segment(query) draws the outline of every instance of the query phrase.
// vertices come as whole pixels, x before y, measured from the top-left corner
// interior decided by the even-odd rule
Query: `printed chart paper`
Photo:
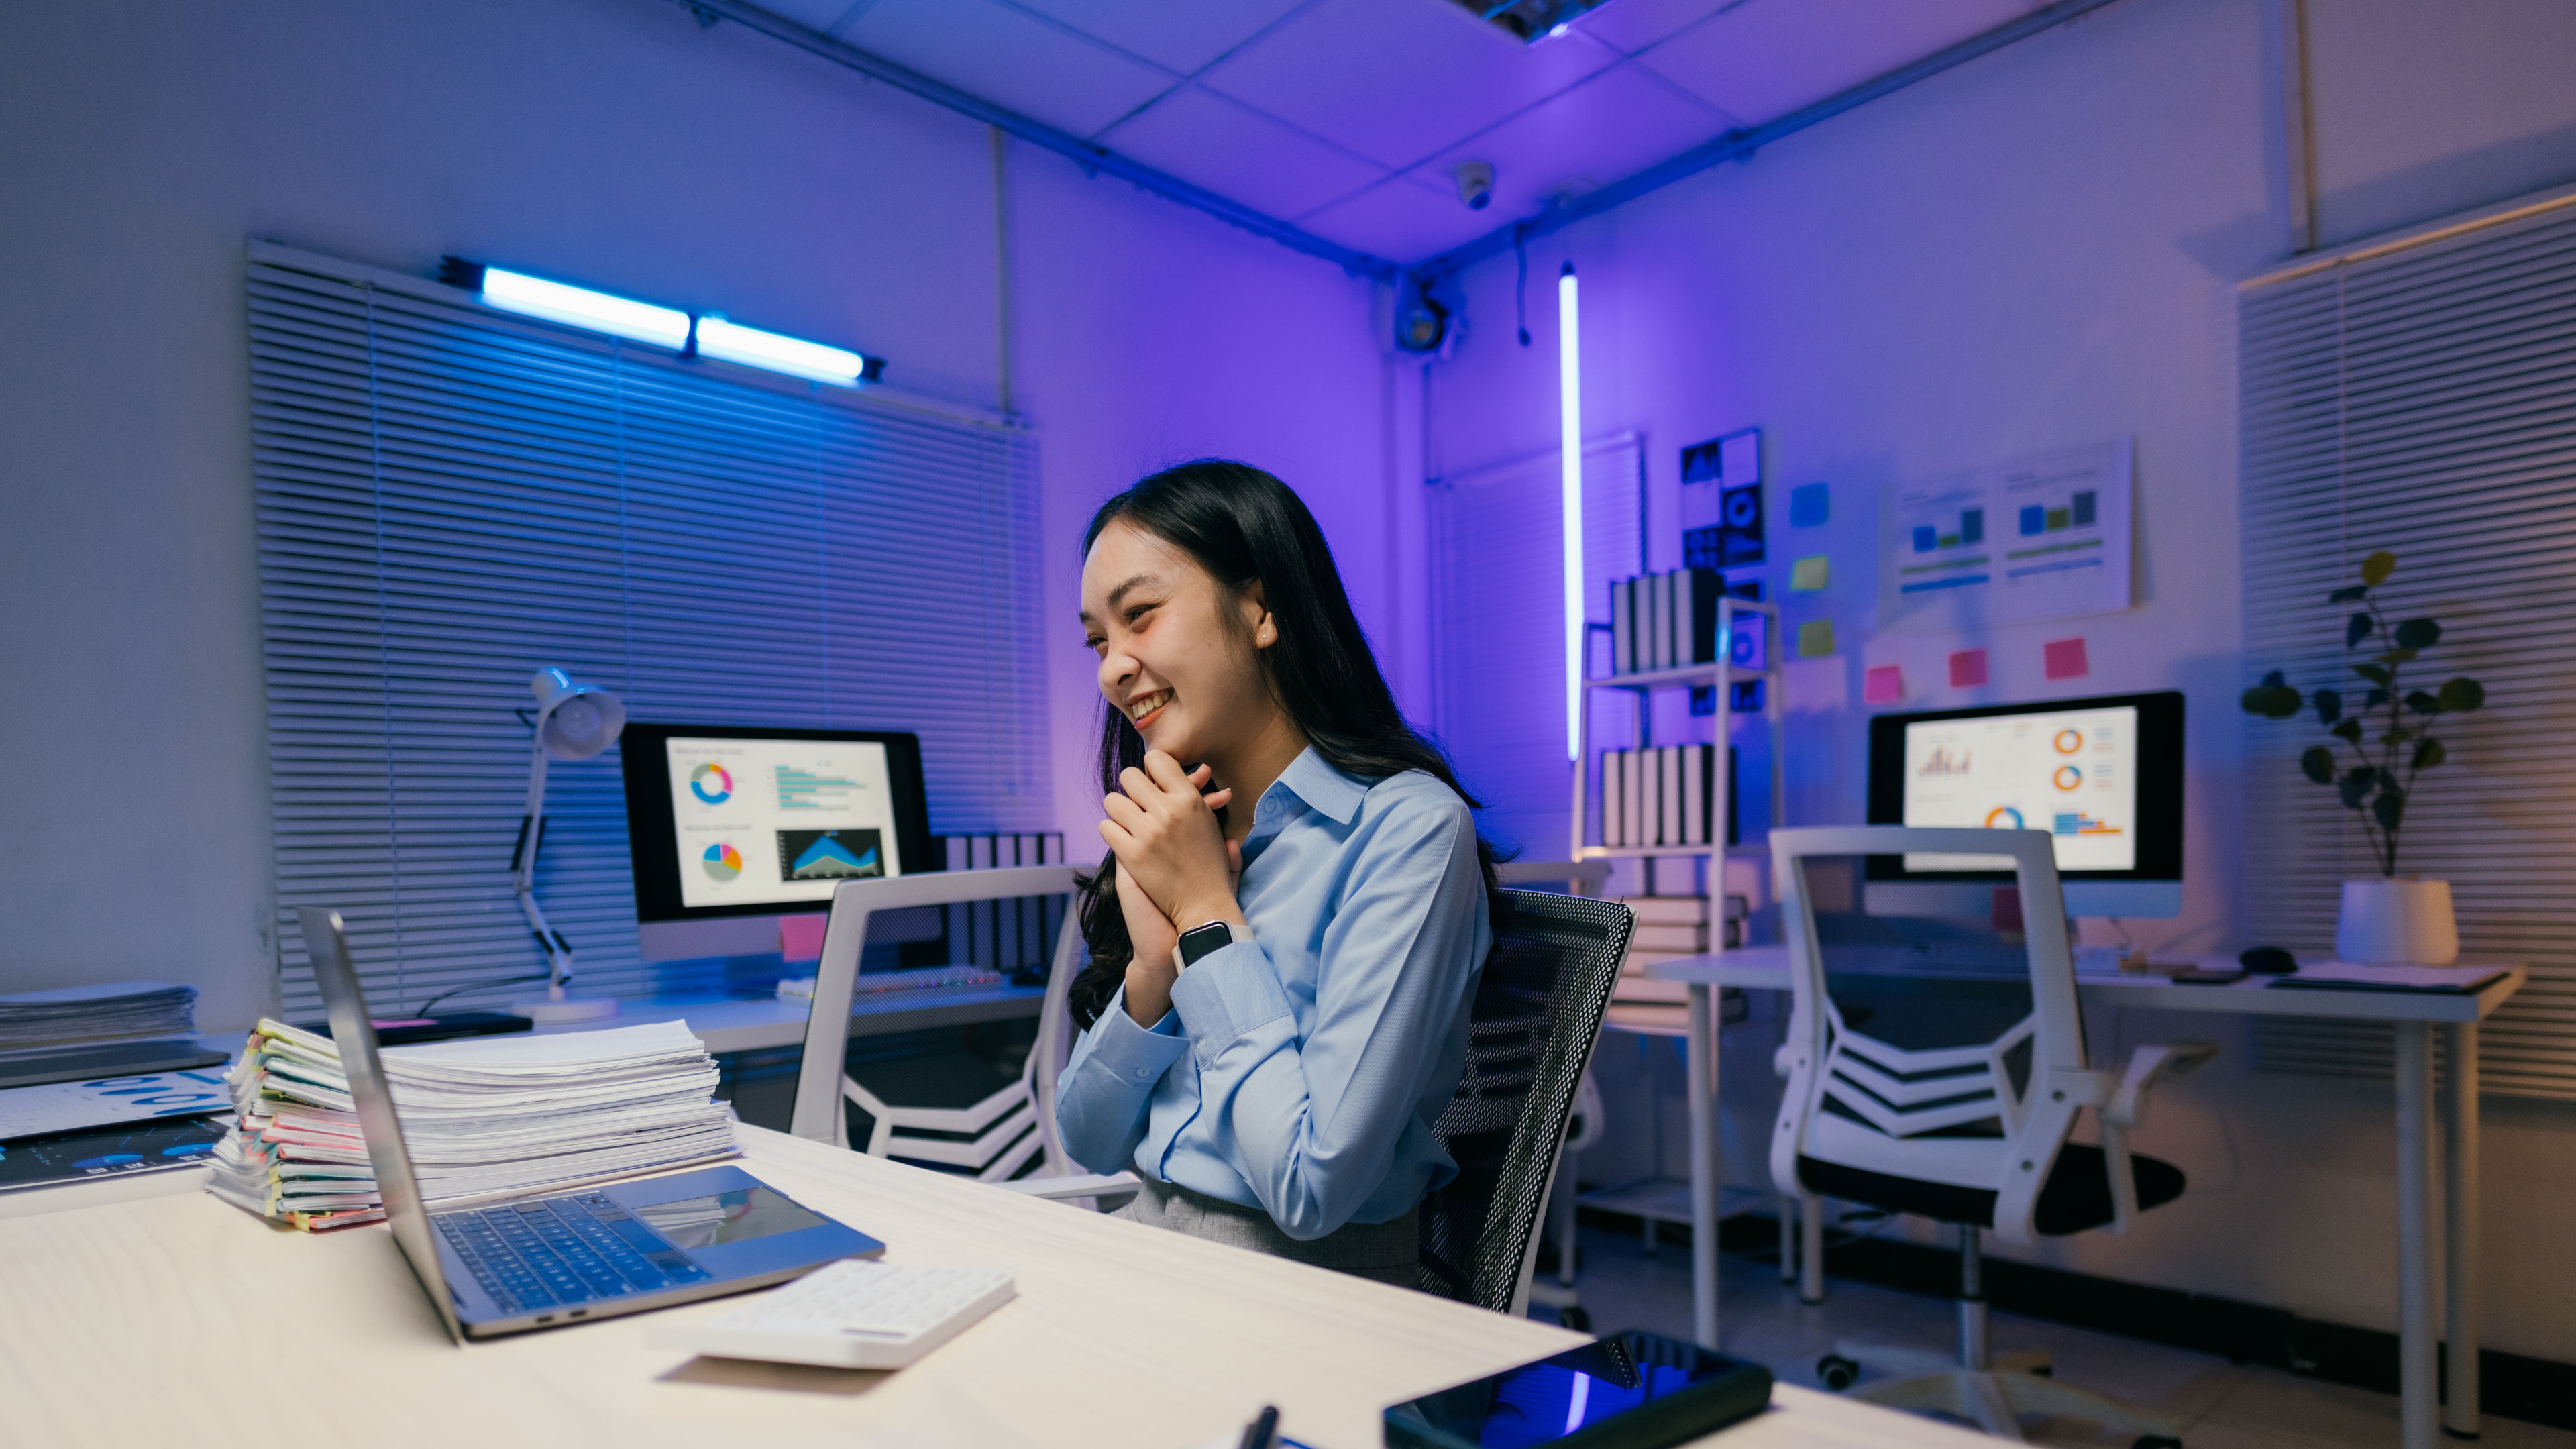
[[[0,1140],[71,1131],[157,1117],[197,1116],[230,1110],[232,1102],[223,1067],[118,1077],[16,1088],[0,1094]]]
[[[2130,607],[2132,441],[2124,438],[2112,443],[2058,453],[1922,483],[1889,486],[1882,512],[1880,612],[1884,629],[1972,631],[1989,625],[2123,611]]]

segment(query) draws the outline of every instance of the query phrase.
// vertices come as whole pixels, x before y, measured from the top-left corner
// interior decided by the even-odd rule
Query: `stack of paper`
[[[155,981],[133,981],[0,996],[0,1048],[74,1040],[151,1035],[182,1035],[192,1032],[196,988]]]
[[[1619,899],[1636,915],[1629,950],[1613,993],[1613,1001],[1624,1004],[1647,1003],[1678,1005],[1688,1001],[1687,984],[1654,980],[1642,974],[1648,965],[1707,953],[1710,929],[1710,900],[1704,896],[1638,896]]]
[[[438,1200],[535,1189],[554,1190],[650,1170],[700,1164],[736,1154],[729,1109],[712,1098],[720,1075],[704,1046],[680,1021],[588,1032],[475,1038],[384,1049],[382,1054],[411,1160],[425,1199]],[[239,1121],[217,1149],[209,1191],[250,1211],[309,1230],[373,1220],[383,1215],[374,1177],[336,1046],[329,1038],[263,1019],[229,1077]]]

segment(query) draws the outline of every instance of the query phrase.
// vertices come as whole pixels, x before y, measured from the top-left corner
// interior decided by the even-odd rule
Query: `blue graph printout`
[[[1972,631],[1988,625],[2122,611],[2130,607],[2132,442],[2126,439],[1887,489],[1882,506],[1880,616],[1885,629]]]

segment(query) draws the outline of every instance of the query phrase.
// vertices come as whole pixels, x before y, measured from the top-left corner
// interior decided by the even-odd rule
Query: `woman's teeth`
[[[1163,690],[1137,700],[1129,706],[1129,710],[1131,721],[1140,721],[1145,717],[1169,702],[1172,697],[1172,690]]]

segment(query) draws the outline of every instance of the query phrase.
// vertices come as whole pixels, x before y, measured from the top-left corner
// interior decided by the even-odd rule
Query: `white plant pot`
[[[2343,884],[2335,951],[2342,961],[2364,964],[2452,965],[2460,951],[2449,882],[2409,877],[2348,879]]]

